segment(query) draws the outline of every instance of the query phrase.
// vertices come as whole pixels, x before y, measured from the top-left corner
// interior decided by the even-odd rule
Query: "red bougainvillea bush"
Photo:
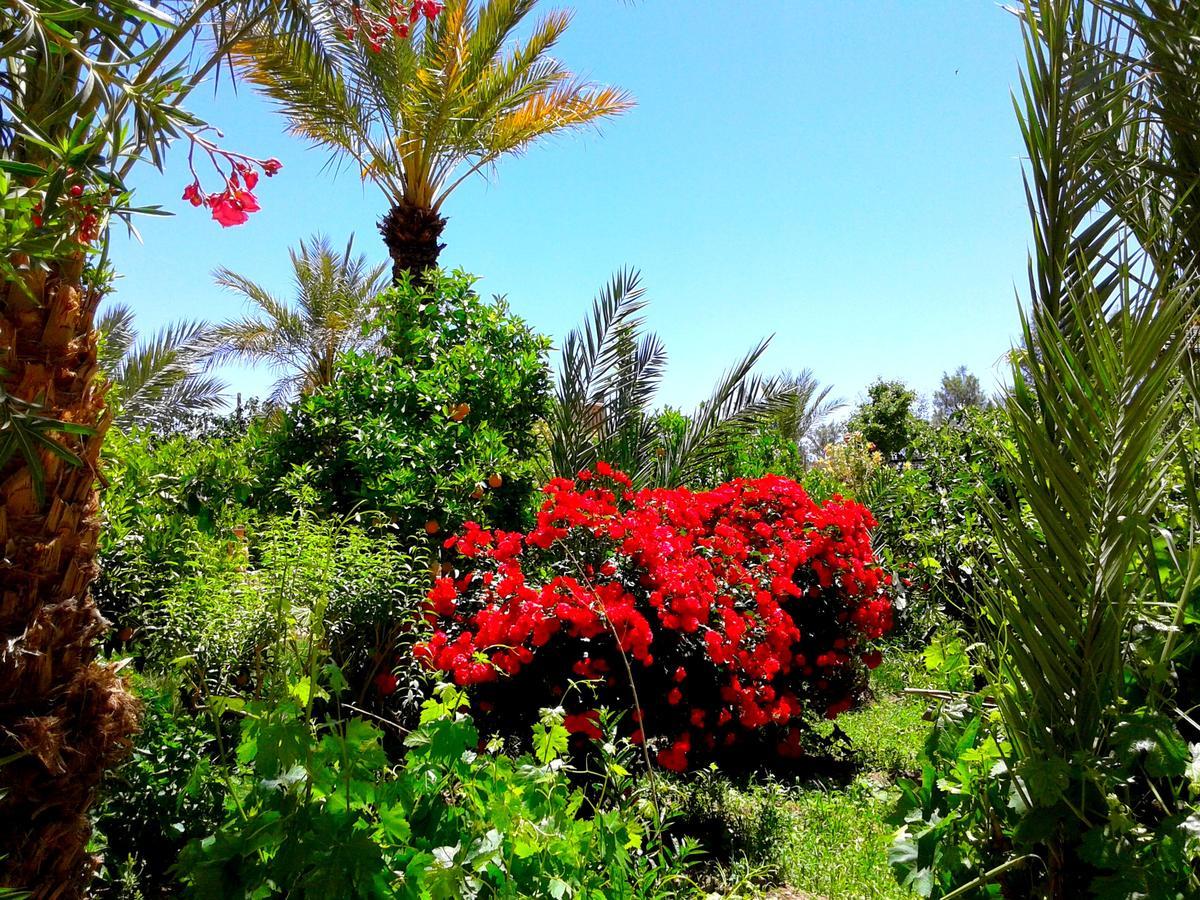
[[[647,741],[659,765],[677,771],[752,751],[791,759],[805,753],[806,717],[833,717],[857,705],[865,689],[865,671],[880,661],[874,645],[893,625],[887,577],[873,562],[868,530],[875,522],[863,506],[836,498],[818,507],[794,481],[776,476],[730,482],[706,493],[677,488],[629,491],[629,478],[602,463],[592,472],[550,482],[534,529],[526,534],[484,530],[472,523],[445,544],[455,555],[454,575],[438,577],[429,599],[429,618],[436,630],[416,651],[421,661],[461,685],[472,685],[477,715],[485,727],[515,734],[536,720],[539,708],[563,704],[571,733],[599,737],[599,707],[629,711],[622,724],[635,742]]]

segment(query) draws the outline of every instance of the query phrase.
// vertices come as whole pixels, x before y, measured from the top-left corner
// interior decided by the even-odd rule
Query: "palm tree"
[[[989,879],[1020,879],[1001,893],[1066,899],[1102,882],[1111,871],[1088,845],[1099,834],[1121,873],[1123,894],[1195,896],[1200,888],[1194,868],[1183,865],[1170,884],[1156,880],[1153,837],[1142,849],[1123,842],[1132,834],[1154,835],[1161,822],[1183,821],[1193,810],[1182,768],[1160,767],[1152,754],[1183,743],[1178,732],[1191,715],[1178,667],[1190,636],[1183,626],[1200,577],[1200,500],[1187,436],[1195,433],[1200,396],[1188,358],[1200,281],[1195,270],[1194,221],[1181,192],[1195,183],[1188,158],[1200,141],[1195,82],[1197,5],[1179,0],[1027,0],[1021,7],[1026,62],[1016,103],[1027,152],[1026,189],[1035,242],[1029,263],[1030,309],[1022,320],[1024,351],[1013,358],[1014,387],[1002,403],[1012,430],[997,452],[1006,486],[984,509],[997,547],[995,583],[986,585],[977,619],[1004,741],[1006,777],[1015,797],[1009,860],[959,888],[963,893]],[[1191,103],[1163,100],[1175,91],[1191,95]],[[1177,76],[1187,68],[1193,81],[1185,86]],[[1170,107],[1172,122],[1152,121]]]
[[[11,0],[0,19],[0,199],[5,225],[0,240],[0,564],[0,747],[3,808],[0,817],[0,885],[31,889],[37,897],[65,900],[83,895],[94,861],[87,851],[93,797],[104,772],[128,751],[137,720],[137,704],[113,666],[97,661],[97,639],[107,627],[90,596],[99,527],[96,472],[107,418],[97,355],[96,308],[110,284],[106,247],[107,221],[134,213],[124,181],[139,159],[161,165],[166,144],[198,125],[182,104],[242,36],[215,16],[232,5],[218,0],[82,3],[71,0]],[[283,22],[278,15],[289,0],[245,0],[246,20],[281,22],[280,29],[303,28],[302,20]]]
[[[277,404],[333,383],[338,358],[344,352],[373,344],[374,338],[365,332],[374,309],[373,301],[384,285],[386,264],[371,266],[363,255],[352,256],[353,237],[340,254],[334,251],[326,237],[318,236],[290,251],[295,291],[294,305],[273,296],[267,289],[223,267],[214,273],[217,284],[246,298],[257,310],[257,314],[216,327],[209,340],[215,360],[237,358],[254,362],[265,362],[284,374],[275,385],[269,402]]]
[[[147,341],[138,341],[131,310],[122,303],[108,307],[95,326],[102,337],[99,350],[99,364],[112,385],[109,400],[117,400],[113,423],[122,429],[141,424],[163,429],[189,415],[212,410],[220,406],[225,385],[219,380],[205,373],[208,366],[206,340],[209,330],[202,322],[185,321],[162,327]]]
[[[833,386],[822,387],[810,368],[804,368],[796,372],[784,371],[777,380],[786,393],[786,398],[778,412],[773,417],[773,425],[784,438],[793,442],[802,450],[806,459],[810,457],[811,439],[815,429],[830,416],[845,405],[843,400],[829,397]],[[823,449],[823,443],[817,450]]]
[[[1112,106],[1108,120],[1087,115],[1078,123],[1087,139],[1078,142],[1091,152],[1087,163],[1095,170],[1107,202],[1159,272],[1168,275],[1164,267],[1180,260],[1200,260],[1200,87],[1195,76],[1200,69],[1200,6],[1186,0],[1090,0],[1095,8],[1073,38],[1093,55],[1094,66],[1110,80],[1107,100]]]
[[[632,107],[626,91],[584,83],[549,54],[569,25],[570,14],[556,10],[534,25],[529,36],[513,45],[514,35],[534,8],[536,0],[449,0],[437,21],[423,25],[411,41],[392,41],[374,51],[348,36],[338,20],[317,4],[310,5],[309,30],[293,33],[262,29],[238,48],[237,63],[289,121],[291,132],[333,151],[335,160],[350,163],[384,193],[391,208],[378,225],[393,261],[393,278],[398,280],[406,271],[416,277],[437,263],[445,221],[440,212],[447,197],[467,178],[551,135],[594,124]]]
[[[679,435],[664,436],[650,407],[665,371],[666,350],[656,334],[641,332],[644,321],[640,314],[646,304],[639,274],[632,269],[619,272],[593,301],[592,311],[582,326],[571,331],[564,341],[550,422],[550,467],[554,476],[569,478],[602,460],[628,472],[636,486],[679,486],[698,477],[729,448],[730,441],[742,432],[763,427],[796,400],[788,384],[754,375],[752,370],[770,343],[766,338],[722,374],[711,393],[685,421]]]

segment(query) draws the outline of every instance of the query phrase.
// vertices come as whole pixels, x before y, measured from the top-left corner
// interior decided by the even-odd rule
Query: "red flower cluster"
[[[224,227],[239,225],[248,221],[249,214],[261,210],[256,197],[252,192],[258,183],[260,169],[268,178],[278,173],[283,165],[276,159],[258,159],[220,148],[197,132],[187,132],[192,143],[189,152],[189,167],[194,180],[184,190],[182,198],[195,207],[206,206],[211,210],[213,219]],[[195,168],[194,155],[198,146],[208,155],[213,166],[225,181],[225,188],[220,192],[205,193]]]
[[[780,756],[799,755],[805,713],[834,717],[859,702],[867,668],[879,663],[879,653],[866,647],[892,628],[889,579],[875,564],[868,539],[873,519],[865,508],[838,498],[818,507],[794,481],[777,476],[733,481],[706,493],[674,488],[630,492],[628,478],[602,463],[573,480],[557,479],[548,484],[535,527],[526,534],[484,530],[472,522],[446,544],[463,562],[458,576],[439,578],[429,596],[428,619],[437,629],[415,652],[422,661],[464,685],[476,685],[480,708],[501,711],[515,730],[537,715],[538,708],[560,701],[568,705],[567,729],[590,737],[598,734],[595,707],[628,708],[633,704],[625,667],[633,671],[643,714],[629,719],[634,740],[650,737],[662,766],[679,771],[768,734]],[[570,684],[587,679],[594,699]]]
[[[389,0],[381,12],[356,2],[345,3],[335,0],[332,6],[342,17],[343,24],[342,29],[347,39],[354,40],[361,37],[371,51],[377,53],[382,51],[384,41],[391,37],[402,39],[409,37],[412,26],[423,17],[428,21],[435,19],[443,9],[443,4],[434,0]]]

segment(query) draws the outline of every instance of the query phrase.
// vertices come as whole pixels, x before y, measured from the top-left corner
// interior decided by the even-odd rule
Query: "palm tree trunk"
[[[379,228],[393,262],[393,281],[398,283],[406,272],[418,283],[423,282],[425,271],[436,266],[440,252],[446,246],[438,241],[447,221],[433,209],[401,200],[379,221]]]
[[[78,467],[42,451],[45,498],[40,504],[35,497],[33,474],[19,452],[0,469],[0,760],[0,785],[7,794],[0,803],[0,884],[27,889],[40,900],[82,897],[95,864],[85,849],[91,832],[88,813],[103,773],[126,753],[137,726],[138,705],[112,666],[97,663],[97,639],[107,627],[88,591],[95,574],[98,530],[97,459],[107,423],[102,384],[97,383],[97,338],[92,325],[99,292],[82,287],[81,256],[28,276],[29,298],[17,283],[0,286],[0,378],[10,396],[41,403],[45,416],[96,428],[90,437],[58,436],[83,462]]]

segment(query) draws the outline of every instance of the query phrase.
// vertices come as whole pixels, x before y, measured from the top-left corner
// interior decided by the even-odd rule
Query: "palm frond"
[[[621,338],[637,333],[643,322],[639,314],[646,305],[638,271],[626,269],[617,273],[595,298],[589,316],[581,326],[569,332],[563,343],[554,403],[550,421],[551,441],[550,463],[553,474],[559,477],[573,477],[576,472],[596,462],[595,440],[602,428],[611,432],[620,427],[614,423],[605,424],[605,400],[620,384],[613,382],[621,361]],[[648,366],[645,373],[653,374],[652,368]]]
[[[1096,43],[1103,41],[1109,21],[1096,13],[1089,0],[1061,0],[1039,3],[1028,0],[1014,11],[1021,17],[1025,40],[1025,63],[1014,102],[1027,153],[1026,192],[1034,232],[1030,271],[1030,294],[1034,301],[1070,321],[1069,313],[1057,307],[1082,284],[1095,286],[1103,300],[1116,284],[1114,260],[1120,252],[1120,219],[1110,202],[1106,181],[1095,174],[1094,164],[1128,127],[1130,86],[1123,61],[1093,51]]]
[[[370,263],[364,255],[353,255],[353,236],[342,251],[336,251],[328,238],[318,234],[290,251],[295,299],[290,305],[247,277],[223,268],[213,273],[216,284],[244,297],[258,313],[223,323],[213,329],[207,340],[208,351],[214,361],[239,360],[266,364],[283,376],[276,385],[272,397],[279,403],[298,392],[317,389],[333,381],[338,357],[347,351],[370,346],[376,338],[363,332],[375,310],[375,299],[386,283],[387,266]]]
[[[117,303],[108,306],[97,322],[95,327],[101,338],[99,347],[98,360],[102,370],[111,375],[135,343],[137,335],[132,309],[126,305]]]
[[[122,357],[106,370],[113,385],[113,395],[118,409],[113,421],[120,427],[139,425],[165,427],[186,416],[219,408],[223,402],[224,382],[207,374],[209,329],[204,323],[183,321],[162,327],[148,339],[135,342],[127,347]],[[126,320],[127,327],[132,328],[132,318]]]
[[[450,0],[435,21],[421,26],[411,41],[389,41],[380,52],[369,52],[342,34],[328,15],[309,14],[296,32],[261,28],[237,45],[234,58],[247,77],[285,115],[293,132],[332,151],[337,158],[354,163],[362,176],[375,182],[395,205],[402,201],[437,211],[450,193],[470,175],[548,135],[595,123],[623,112],[633,104],[627,92],[582,83],[549,54],[569,25],[570,15],[552,11],[518,41],[514,38],[535,6],[534,0]]]
[[[845,402],[839,398],[831,398],[832,386],[821,386],[811,370],[806,368],[795,373],[785,372],[778,377],[786,392],[786,397],[781,399],[782,407],[775,419],[775,425],[781,435],[802,447],[812,430],[824,420],[845,406]]]
[[[784,409],[791,400],[788,385],[780,380],[753,375],[753,369],[771,344],[769,338],[763,340],[723,373],[710,395],[690,418],[682,439],[670,445],[661,459],[650,462],[654,484],[670,487],[682,485],[697,477],[728,449],[730,443],[748,430],[760,428]]]

